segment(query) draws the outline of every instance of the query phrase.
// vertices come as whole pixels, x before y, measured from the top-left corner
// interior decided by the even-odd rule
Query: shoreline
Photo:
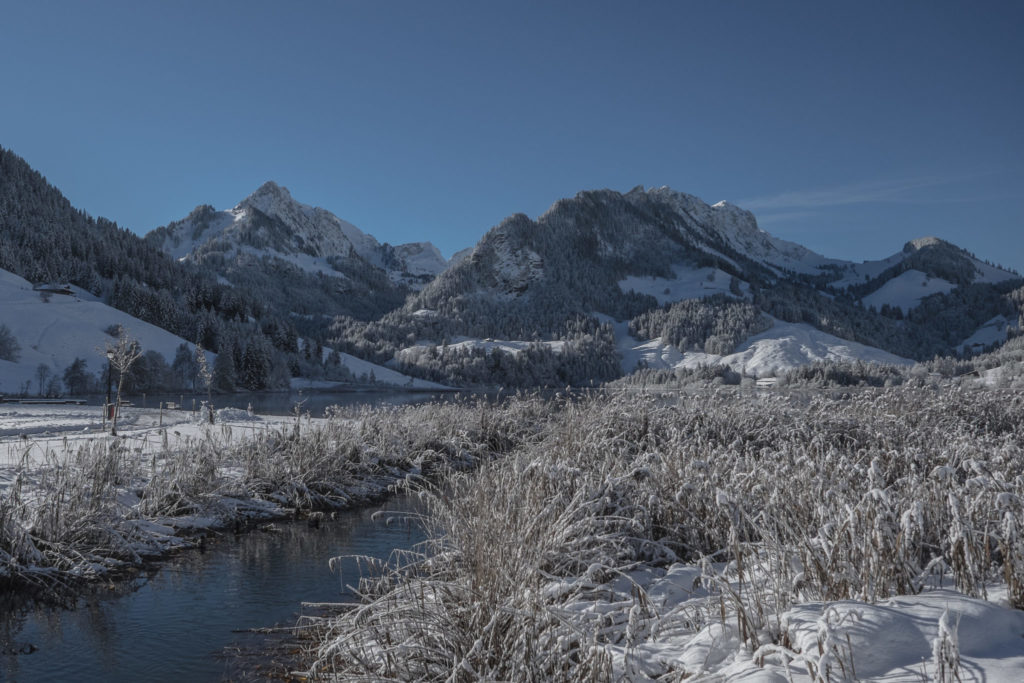
[[[5,591],[29,590],[42,597],[63,597],[80,585],[124,574],[176,551],[200,544],[207,534],[275,520],[300,517],[370,505],[410,478],[424,477],[441,468],[467,468],[488,455],[483,439],[461,442],[477,413],[436,402],[384,409],[347,408],[337,418],[281,417],[238,420],[238,409],[222,409],[214,426],[192,421],[131,431],[127,425],[120,436],[73,431],[28,441],[9,437],[7,465],[0,468],[0,522],[0,579]],[[432,413],[458,418],[449,425],[461,422],[460,435],[445,427],[423,430]],[[37,528],[32,521],[52,507],[61,505],[55,527]],[[73,501],[47,499],[46,491],[69,490],[84,492]],[[378,439],[390,433],[393,449],[383,453]],[[81,541],[83,535],[103,538],[105,546]],[[22,451],[20,461],[12,462],[11,449]]]

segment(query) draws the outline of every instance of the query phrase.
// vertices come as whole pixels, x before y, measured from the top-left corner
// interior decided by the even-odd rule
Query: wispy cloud
[[[759,213],[757,215],[757,221],[760,227],[776,224],[788,224],[817,216],[818,212],[803,210],[805,211],[790,211]]]
[[[922,195],[921,190],[965,182],[968,176],[924,177],[870,181],[816,190],[801,190],[785,192],[776,195],[756,197],[738,201],[738,205],[756,212],[801,209],[808,210],[857,204],[884,203],[944,203],[950,200],[948,196],[932,196]]]

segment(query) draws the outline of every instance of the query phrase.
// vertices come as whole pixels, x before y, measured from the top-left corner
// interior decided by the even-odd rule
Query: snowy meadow
[[[512,425],[505,457],[486,460],[475,470],[452,474],[442,485],[419,486],[430,540],[416,551],[398,553],[389,565],[368,562],[358,587],[364,599],[332,619],[306,624],[318,637],[307,672],[322,679],[411,680],[1018,680],[1024,668],[1024,398],[1019,393],[945,386],[788,395],[720,390],[688,395],[600,394],[579,400],[514,400],[488,411],[488,418]]]

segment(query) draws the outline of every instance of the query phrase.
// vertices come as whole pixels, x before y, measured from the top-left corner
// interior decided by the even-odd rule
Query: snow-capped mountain
[[[93,220],[79,211],[16,155],[0,148],[0,267],[32,283],[68,283],[85,295],[214,352],[231,349],[233,368],[222,362],[226,384],[251,388],[286,385],[295,371],[313,376],[326,371],[295,347],[298,338],[337,342],[340,350],[442,382],[546,384],[599,382],[619,376],[639,347],[666,357],[678,352],[684,367],[718,358],[750,372],[823,358],[877,358],[930,359],[936,355],[979,353],[1005,341],[1024,326],[1024,282],[1014,273],[999,269],[938,238],[917,239],[886,259],[856,263],[824,256],[760,230],[754,214],[726,202],[712,204],[669,188],[587,191],[559,201],[536,220],[517,213],[447,262],[430,242],[386,245],[327,211],[295,201],[284,187],[268,182],[228,211],[202,205],[182,220],[151,232],[144,241],[104,219]],[[67,359],[44,350],[38,330],[24,327],[24,316],[8,324],[26,362],[57,367]],[[83,306],[45,305],[43,313],[72,312]]]
[[[663,187],[646,191],[638,187],[623,195],[607,190],[579,193],[575,198],[559,201],[536,221],[517,214],[490,231],[468,254],[452,260],[451,267],[407,305],[413,310],[443,307],[444,296],[455,289],[461,297],[486,294],[500,300],[547,298],[554,286],[569,300],[576,300],[578,311],[595,311],[623,318],[638,302],[627,302],[628,295],[651,296],[660,304],[718,293],[749,295],[751,284],[759,290],[783,282],[803,283],[831,296],[843,295],[878,309],[884,304],[907,312],[927,296],[975,284],[997,284],[1021,277],[981,261],[964,250],[934,237],[913,240],[900,252],[885,259],[857,264],[820,255],[802,246],[775,237],[758,227],[754,214],[726,202],[709,205],[698,198]]]
[[[288,189],[269,180],[230,210],[218,211],[208,205],[200,205],[187,218],[152,231],[146,238],[176,258],[203,261],[270,257],[290,263],[307,272],[352,279],[351,262],[382,270],[395,285],[417,289],[446,267],[447,263],[436,247],[427,242],[398,245],[380,244],[375,238],[323,208],[306,205],[293,199]],[[217,260],[209,257],[217,253]]]
[[[494,349],[520,349],[526,341],[597,339],[603,354],[648,343],[673,347],[686,362],[739,362],[736,353],[744,354],[744,368],[783,368],[827,358],[878,360],[924,359],[976,346],[978,330],[996,319],[1009,321],[998,330],[1005,334],[1019,318],[1021,304],[1010,294],[1023,284],[1018,275],[989,265],[960,248],[933,237],[915,240],[889,258],[859,264],[824,256],[760,230],[754,214],[726,202],[709,204],[693,196],[666,188],[636,188],[624,194],[608,190],[582,192],[557,202],[536,220],[517,213],[490,230],[473,248],[457,255],[446,270],[394,312],[373,324],[372,339],[390,341],[387,351],[400,362],[415,362],[443,375],[445,363],[460,362],[471,381],[496,370],[480,359],[475,365],[453,353],[492,353]],[[629,322],[649,337],[622,339],[619,325],[603,332],[578,320]],[[367,348],[357,328],[337,330],[350,348]],[[555,363],[572,364],[557,346],[550,346]],[[708,305],[675,306],[677,302],[706,298]],[[481,340],[468,346],[453,339]],[[743,310],[727,302],[745,301]]]

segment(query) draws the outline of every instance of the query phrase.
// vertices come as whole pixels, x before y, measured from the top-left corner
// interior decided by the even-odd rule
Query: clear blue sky
[[[937,234],[988,258],[1024,272],[1024,3],[1018,2],[458,2],[256,2],[252,1],[0,2],[3,24],[0,46],[0,144],[20,154],[81,208],[142,233],[185,215],[200,202],[228,209],[269,178],[287,186],[298,200],[325,207],[385,242],[431,239],[447,254],[476,242],[485,231],[513,212],[538,215],[557,199],[584,189],[667,185],[714,202],[723,198],[756,211],[763,228],[833,257],[883,258],[914,237]]]

